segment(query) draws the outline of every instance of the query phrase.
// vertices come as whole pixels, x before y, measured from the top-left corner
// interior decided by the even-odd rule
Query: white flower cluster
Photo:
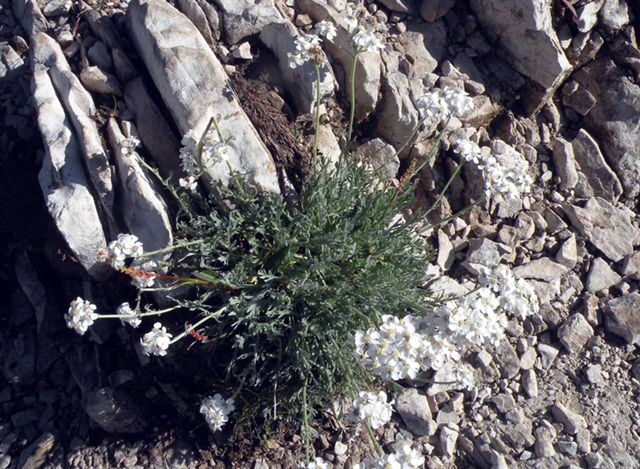
[[[299,466],[300,469],[329,469],[329,464],[322,459],[322,458],[317,457],[312,461],[311,461],[307,464],[302,463]]]
[[[136,311],[132,310],[128,302],[125,302],[118,306],[116,310],[116,314],[123,316],[120,320],[123,325],[128,324],[134,328],[138,328],[140,326],[142,321],[139,315]]]
[[[122,156],[126,157],[130,157],[136,154],[136,150],[140,145],[140,140],[135,137],[131,136],[124,139],[121,143],[121,150]]]
[[[424,456],[417,450],[411,448],[411,444],[408,442],[403,442],[400,447],[395,453],[387,454],[372,460],[366,460],[358,464],[353,466],[353,469],[415,469],[422,468],[425,461]]]
[[[172,336],[169,332],[168,334],[165,326],[164,328],[161,323],[157,322],[154,325],[153,329],[144,335],[141,340],[141,344],[144,352],[148,355],[165,356],[170,345]]]
[[[422,117],[432,124],[437,124],[446,120],[449,116],[460,117],[465,115],[473,110],[473,101],[464,90],[448,86],[445,86],[441,89],[436,89],[418,98],[415,103],[416,107]]]
[[[314,29],[319,36],[322,36],[331,41],[337,36],[337,31],[336,27],[333,23],[326,21],[321,21],[316,24]]]
[[[524,279],[517,279],[510,268],[505,265],[501,264],[492,269],[488,268],[482,269],[478,280],[480,284],[492,290],[498,297],[501,309],[509,315],[516,318],[524,319],[528,316],[539,312],[539,303],[537,295],[531,283]]]
[[[150,288],[154,285],[157,274],[153,271],[159,267],[156,262],[151,260],[147,260],[144,262],[133,261],[131,268],[128,272],[132,279],[132,285],[138,288]]]
[[[197,178],[204,172],[210,168],[215,164],[228,158],[230,152],[230,148],[226,143],[222,141],[215,126],[211,126],[203,136],[196,135],[192,129],[183,137],[179,156],[183,171],[187,174],[187,178],[179,178],[179,185],[191,191],[195,191],[197,187]]]
[[[233,397],[225,400],[220,394],[215,394],[214,396],[205,398],[202,402],[200,409],[200,411],[204,416],[208,424],[213,431],[217,431],[221,429],[224,424],[228,422],[228,416],[235,408]]]
[[[350,419],[356,422],[363,422],[373,429],[378,429],[390,421],[393,410],[392,406],[393,401],[387,403],[387,396],[385,392],[381,391],[377,393],[361,391],[358,398],[353,401],[350,411]]]
[[[320,54],[322,40],[318,36],[311,34],[303,34],[295,38],[295,44],[296,52],[288,54],[289,61],[289,65],[292,69],[303,65],[308,62],[320,63],[321,57],[321,52]]]
[[[486,147],[482,147],[470,140],[465,133],[454,142],[454,151],[460,155],[466,161],[474,163],[482,173],[485,186],[485,196],[488,198],[494,195],[499,195],[504,201],[520,199],[522,195],[530,192],[533,180],[529,173],[529,164],[523,156],[510,146],[505,144],[498,146],[500,153],[495,153]]]
[[[367,52],[378,53],[385,48],[378,35],[384,28],[375,17],[370,15],[368,11],[361,5],[356,5],[348,4],[345,10],[345,18],[347,27],[354,45],[357,52]]]
[[[96,306],[88,301],[84,300],[80,297],[79,297],[72,301],[65,317],[67,327],[75,330],[78,334],[83,335],[94,322],[98,318],[98,314],[96,312]]]
[[[138,237],[132,234],[119,233],[115,241],[112,241],[108,246],[107,260],[113,268],[118,269],[124,267],[126,258],[131,258],[135,259],[141,256],[144,252],[142,243],[138,239]]]

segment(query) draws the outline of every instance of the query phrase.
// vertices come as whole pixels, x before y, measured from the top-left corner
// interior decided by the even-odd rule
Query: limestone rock
[[[558,279],[568,270],[566,266],[553,261],[547,257],[543,257],[519,266],[513,269],[515,276],[519,278],[542,280],[548,282]]]
[[[137,159],[137,155],[129,156],[123,154],[122,149],[124,138],[115,120],[111,118],[107,125],[107,132],[110,144],[116,161],[118,178],[120,183],[119,196],[123,217],[129,232],[135,234],[143,244],[146,251],[154,251],[166,247],[172,243],[172,233],[167,208],[147,173],[141,166]]]
[[[552,155],[555,168],[561,180],[560,187],[564,190],[568,190],[574,188],[578,182],[578,171],[573,148],[570,142],[560,137],[553,140],[553,151]]]
[[[582,196],[594,196],[601,197],[612,202],[616,201],[622,193],[622,186],[618,178],[608,165],[599,149],[597,142],[584,129],[580,129],[579,133],[572,142],[575,157],[581,172],[591,189],[590,194],[579,194]]]
[[[535,439],[534,451],[539,458],[543,458],[555,456],[556,453],[553,444],[556,436],[556,432],[551,425],[543,421],[543,424],[535,429]]]
[[[316,90],[316,74],[313,64],[307,63],[301,66],[290,67],[288,54],[295,52],[295,40],[299,34],[293,24],[288,21],[269,24],[263,28],[260,34],[260,39],[274,54],[278,61],[278,66],[287,89],[293,98],[297,110],[300,114],[311,113],[315,110]],[[320,67],[320,95],[321,101],[332,95],[334,91],[334,75],[326,59]]]
[[[455,254],[453,246],[447,235],[441,230],[438,230],[438,253],[436,261],[437,265],[443,270],[448,270],[452,266],[455,259]]]
[[[500,44],[509,52],[511,59],[511,64],[516,70],[530,78],[544,89],[555,89],[572,68],[564,53],[552,25],[551,4],[545,0],[472,0],[470,4],[472,9],[485,28],[494,31],[500,31]]]
[[[214,0],[214,3],[217,7],[222,17],[225,37],[227,43],[233,45],[250,36],[259,33],[265,27],[272,23],[281,22],[284,18],[276,6],[274,0],[263,0],[259,1],[251,0]]]
[[[588,200],[584,208],[568,204],[563,206],[564,211],[570,219],[574,227],[598,249],[611,260],[616,262],[633,253],[640,231],[633,223],[634,214],[628,208],[618,208],[602,198],[596,197]]]
[[[401,417],[409,430],[416,436],[431,436],[437,431],[437,423],[433,420],[427,397],[419,393],[417,389],[409,388],[396,399],[395,409]]]
[[[376,170],[382,172],[383,176],[389,179],[397,178],[400,165],[400,161],[393,146],[379,138],[375,138],[364,143],[357,148],[355,152],[359,156]]]
[[[598,18],[598,13],[604,2],[604,0],[596,0],[585,4],[577,9],[578,16],[576,22],[577,27],[580,32],[585,33],[589,31],[594,27],[597,22]]]
[[[559,352],[558,349],[547,344],[539,343],[537,347],[539,357],[540,367],[541,369],[545,370],[549,369],[555,360]]]
[[[380,4],[381,3],[390,10],[402,13],[411,13],[414,8],[414,0],[380,0]]]
[[[32,37],[31,44],[33,51],[32,59],[37,63],[48,67],[48,74],[64,106],[70,121],[78,138],[77,142],[83,154],[90,179],[97,193],[111,229],[115,226],[112,213],[114,196],[113,192],[112,175],[108,158],[102,144],[94,118],[96,111],[94,103],[89,93],[84,89],[67,62],[60,47],[54,40],[44,33],[38,33]]]
[[[324,40],[323,45],[329,56],[339,63],[344,71],[344,80],[350,76],[352,60],[351,53],[353,49],[351,38],[347,28],[344,16],[340,10],[328,5],[325,0],[298,0],[295,5],[313,18],[314,22],[319,22],[325,20],[333,22],[337,28],[337,36],[332,40]],[[356,107],[355,112],[355,120],[359,122],[365,119],[376,107],[381,82],[382,70],[382,61],[379,53],[364,52],[360,54],[356,63],[355,92]],[[345,81],[341,84],[350,97],[351,92]]]
[[[440,432],[440,442],[441,448],[445,456],[449,458],[453,457],[455,452],[456,444],[458,439],[459,433],[458,431],[448,427],[443,427]]]
[[[533,399],[538,396],[538,391],[537,376],[534,370],[530,369],[531,370],[524,370],[522,373],[522,386],[525,392],[528,397]]]
[[[191,130],[199,134],[203,133],[211,117],[215,117],[224,138],[234,136],[230,142],[231,150],[228,162],[231,168],[245,173],[250,181],[269,191],[278,191],[279,187],[274,163],[268,151],[241,107],[228,82],[228,78],[222,66],[196,28],[186,17],[162,0],[132,0],[127,12],[129,29],[133,41],[165,103],[169,109],[179,130],[184,134]],[[206,174],[213,180],[229,181],[229,173],[226,165],[216,164]],[[228,5],[231,12],[237,11],[245,2],[233,2]]]
[[[409,63],[409,78],[412,80],[424,80],[426,76],[434,71],[443,57],[446,50],[446,29],[442,20],[430,24],[426,24],[422,22],[409,23],[407,30],[398,36],[398,41],[402,46],[406,59]]]
[[[627,197],[632,198],[640,194],[640,129],[640,119],[629,117],[640,115],[640,87],[627,77],[612,60],[600,59],[586,65],[576,72],[574,79],[585,89],[594,95],[597,103],[585,118],[587,126],[601,144],[605,156],[615,171],[621,182]]]
[[[604,27],[610,31],[617,31],[630,22],[629,7],[626,0],[605,0],[603,5],[599,12],[600,22]]]
[[[622,267],[622,273],[626,276],[631,278],[635,280],[640,280],[640,252],[636,252],[624,260]]]
[[[581,415],[571,410],[559,401],[552,406],[551,411],[553,416],[558,422],[563,424],[565,432],[574,436],[580,429],[586,428],[586,421]]]
[[[13,0],[12,3],[13,14],[27,34],[27,35],[31,37],[39,32],[45,32],[49,29],[49,24],[40,9],[37,0]]]
[[[565,322],[558,330],[558,337],[561,342],[570,354],[579,352],[593,335],[594,330],[581,313],[575,313],[568,318]]]
[[[80,74],[80,79],[87,89],[102,94],[109,94],[117,96],[122,96],[122,92],[118,80],[113,76],[103,71],[98,66],[89,66],[82,70]]]
[[[577,263],[578,258],[577,255],[577,247],[576,238],[573,233],[569,238],[564,241],[559,249],[556,254],[556,261],[569,269],[573,269]]]
[[[207,17],[200,4],[195,0],[178,0],[179,9],[191,20],[208,44],[214,45],[214,40],[210,25]]]
[[[35,66],[33,76],[33,94],[38,116],[38,124],[44,145],[45,155],[38,177],[47,208],[62,236],[81,265],[96,279],[104,279],[111,270],[97,259],[98,251],[106,248],[106,240],[96,206],[89,187],[90,183],[83,164],[83,158],[76,138],[62,106],[58,99],[46,70],[40,66]]]
[[[609,263],[601,258],[595,258],[591,266],[587,280],[586,287],[589,292],[596,292],[608,289],[621,281],[621,277],[610,267]]]
[[[109,73],[112,73],[114,69],[114,65],[113,60],[109,51],[107,47],[104,42],[100,41],[96,41],[96,43],[87,50],[87,55],[89,59],[92,64],[98,66],[102,70]]]
[[[607,303],[604,310],[605,314],[605,328],[609,331],[623,338],[630,344],[634,344],[640,342],[640,314],[637,313],[640,311],[640,294],[634,292],[611,300]]]

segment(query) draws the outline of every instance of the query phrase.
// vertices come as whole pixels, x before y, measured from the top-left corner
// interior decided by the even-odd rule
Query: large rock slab
[[[603,156],[597,143],[590,134],[583,129],[580,129],[579,133],[572,141],[573,152],[576,160],[578,162],[583,179],[576,189],[576,193],[581,197],[596,196],[601,197],[609,201],[614,202],[619,198],[622,193],[622,186],[617,176],[608,165]],[[589,187],[581,187],[586,184]]]
[[[640,194],[640,117],[640,87],[624,74],[612,60],[603,59],[587,64],[575,73],[574,78],[583,88],[587,90],[597,99],[594,106],[585,118],[586,125],[602,145],[605,156],[619,177],[627,197],[632,198]]]
[[[264,27],[260,34],[260,39],[274,54],[278,61],[278,66],[285,84],[295,103],[295,107],[299,113],[312,113],[315,108],[317,82],[315,68],[312,64],[308,63],[301,66],[291,67],[288,55],[296,51],[295,40],[299,34],[293,23],[287,22],[272,23]],[[326,58],[320,66],[320,95],[321,101],[334,93],[334,76]]]
[[[170,111],[179,130],[184,134],[192,129],[198,135],[203,133],[211,117],[215,117],[224,138],[234,137],[229,143],[232,149],[228,159],[229,166],[247,175],[248,180],[269,191],[279,191],[276,170],[270,154],[243,110],[229,84],[226,73],[204,39],[189,19],[163,0],[132,0],[128,10],[128,25],[132,39],[167,107]],[[208,172],[208,176],[215,180],[229,181],[229,172],[226,165],[216,164]]]
[[[556,88],[571,69],[571,65],[565,55],[552,25],[551,4],[548,0],[470,0],[470,6],[483,26],[498,35],[499,42],[510,55],[510,63],[516,70],[530,78],[546,90],[551,90]]]
[[[165,247],[171,244],[173,240],[171,226],[166,205],[149,176],[137,160],[138,156],[123,153],[122,149],[125,139],[116,122],[112,117],[107,124],[107,133],[112,150],[115,157],[118,179],[120,183],[118,190],[121,211],[129,232],[135,234],[143,244],[146,251],[154,251]]]
[[[634,213],[626,207],[618,208],[602,198],[596,197],[588,200],[584,208],[568,204],[563,206],[564,211],[570,219],[573,225],[583,236],[612,261],[617,262],[630,255],[634,252],[634,245],[639,242],[640,230],[633,224]]]
[[[91,276],[97,279],[105,278],[110,269],[96,258],[99,250],[106,248],[106,239],[94,200],[89,187],[90,183],[83,162],[83,157],[69,121],[62,105],[59,101],[51,81],[44,66],[35,64],[33,75],[33,96],[38,115],[37,119],[45,151],[43,162],[38,177],[47,208],[63,238],[79,262]]]
[[[93,100],[72,71],[58,43],[44,33],[37,33],[31,38],[32,56],[33,62],[48,67],[48,73],[57,93],[60,97],[70,121],[78,138],[77,142],[83,155],[90,179],[104,210],[104,215],[111,231],[115,229],[115,223],[113,219],[113,205],[114,197],[111,170],[109,160],[101,141],[94,117],[96,110]]]
[[[347,83],[352,67],[352,53],[353,47],[344,16],[342,12],[328,5],[326,0],[297,0],[296,6],[312,17],[315,22],[326,20],[334,23],[337,28],[337,36],[332,40],[323,40],[324,48],[333,59],[338,62],[344,72],[342,86],[350,97],[351,92]],[[355,86],[355,120],[358,122],[363,120],[373,112],[378,102],[382,73],[382,61],[379,53],[364,52],[359,55],[356,63]]]
[[[276,6],[274,0],[213,0],[213,2],[218,8],[222,16],[225,38],[227,43],[232,45],[251,35],[260,33],[263,28],[274,22],[281,22],[284,18]]]

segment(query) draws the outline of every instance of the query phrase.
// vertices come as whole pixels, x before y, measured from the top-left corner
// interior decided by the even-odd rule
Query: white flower
[[[315,30],[318,35],[322,36],[331,41],[336,37],[337,31],[336,27],[333,23],[326,21],[321,21],[315,25]]]
[[[311,461],[307,464],[302,463],[299,466],[300,469],[329,469],[329,464],[322,459],[322,458],[317,457],[312,461]]]
[[[178,182],[179,182],[180,187],[182,187],[192,192],[196,191],[198,186],[197,179],[193,176],[189,176],[186,178],[180,178]]]
[[[377,35],[375,31],[370,28],[362,27],[355,33],[352,37],[353,42],[357,49],[368,52],[377,53],[384,49],[384,45]]]
[[[139,327],[142,321],[140,317],[136,312],[137,311],[132,310],[128,302],[125,302],[118,306],[116,310],[116,314],[123,316],[120,320],[123,325],[128,324],[135,328]]]
[[[459,389],[465,389],[470,390],[474,388],[476,384],[475,373],[473,367],[467,363],[459,363],[455,366],[454,370]]]
[[[204,416],[208,424],[213,431],[217,431],[221,429],[224,424],[228,422],[228,416],[235,408],[234,403],[234,399],[231,398],[224,400],[220,394],[215,394],[214,396],[205,398],[202,402],[200,409],[200,411]]]
[[[396,451],[395,456],[402,469],[417,469],[423,467],[425,460],[424,456],[417,450],[411,448],[411,443],[406,441],[400,444],[400,448]]]
[[[462,90],[452,87],[446,86],[442,88],[442,96],[448,108],[448,112],[455,117],[460,117],[468,113],[473,110],[473,101],[464,90]]]
[[[113,268],[119,269],[119,268],[123,267],[127,258],[132,258],[134,259],[140,257],[144,251],[142,243],[138,239],[138,237],[132,234],[119,233],[115,241],[112,241],[108,246],[108,251],[107,258]]]
[[[351,419],[355,421],[363,422],[373,429],[378,429],[390,421],[393,410],[392,405],[394,401],[388,402],[386,392],[382,391],[376,393],[361,391],[358,398],[352,402]]]
[[[441,90],[437,89],[423,95],[416,100],[415,105],[423,119],[425,119],[434,125],[446,119],[448,112],[448,107]]]
[[[205,135],[199,135],[192,129],[184,135],[181,141],[182,145],[179,156],[181,162],[182,168],[187,175],[197,178],[203,172],[210,168],[217,163],[228,159],[231,150],[227,144],[221,141],[215,126],[211,126],[208,130]]]
[[[140,146],[140,140],[132,136],[124,139],[121,143],[121,152],[124,157],[130,157],[136,153],[136,148]]]
[[[65,317],[67,327],[75,330],[78,334],[83,335],[94,322],[98,318],[98,314],[95,314],[96,306],[88,301],[84,300],[80,297],[79,297],[72,301]]]
[[[288,54],[289,61],[289,65],[292,69],[303,65],[308,62],[314,62],[319,63],[320,58],[319,57],[322,40],[317,36],[312,34],[304,34],[295,38],[295,42],[296,52]]]
[[[167,354],[167,350],[171,342],[172,335],[166,331],[166,327],[163,327],[161,323],[157,322],[154,325],[152,330],[145,334],[141,340],[141,344],[146,355],[151,355],[164,356]]]
[[[498,296],[501,308],[508,314],[516,318],[524,319],[528,316],[539,312],[539,303],[537,295],[531,283],[523,279],[517,279],[510,268],[504,265],[499,265],[492,269],[488,268],[482,269],[478,280],[481,284],[493,290]]]
[[[156,261],[148,260],[142,263],[134,261],[134,262],[128,272],[132,279],[132,285],[138,288],[150,288],[154,285],[157,274],[154,270],[158,268]]]

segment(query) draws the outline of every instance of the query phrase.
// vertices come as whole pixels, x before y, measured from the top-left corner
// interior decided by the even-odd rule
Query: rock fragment
[[[535,429],[535,438],[534,451],[539,458],[543,458],[555,456],[556,453],[553,444],[556,437],[556,433],[552,426],[543,420],[543,424]]]
[[[521,378],[522,386],[524,390],[526,395],[530,398],[536,398],[538,395],[538,391],[537,376],[534,370],[530,369],[531,370],[524,370]]]
[[[640,342],[640,314],[637,313],[640,311],[640,293],[633,292],[611,300],[606,305],[604,309],[605,317],[605,328],[609,331],[623,338],[630,344],[634,344]]]
[[[559,249],[556,254],[556,261],[569,269],[573,269],[577,263],[578,258],[577,255],[577,247],[576,238],[574,234],[573,234],[564,241]]]
[[[273,0],[261,0],[257,2],[254,0],[214,0],[214,3],[217,7],[222,17],[222,21],[226,42],[231,45],[235,44],[248,37],[254,34],[260,33],[263,28],[273,23],[282,22],[284,19]]]
[[[116,96],[122,96],[122,92],[118,80],[113,76],[103,71],[98,66],[89,66],[82,70],[80,74],[80,79],[87,89],[101,94],[110,94]]]
[[[537,349],[539,357],[540,368],[545,370],[549,369],[555,360],[559,352],[560,351],[556,348],[546,344],[541,343],[537,345]]]
[[[453,457],[455,450],[459,434],[460,433],[456,430],[446,426],[441,429],[439,441],[440,439],[441,448],[443,452],[446,457]]]
[[[422,0],[422,6],[421,4],[420,14],[423,19],[428,22],[432,22],[444,16],[455,4],[455,0]]]
[[[520,278],[540,280],[549,282],[560,278],[568,270],[566,266],[553,261],[546,257],[544,257],[516,267],[513,271],[516,277]]]
[[[558,330],[558,337],[560,341],[570,354],[579,352],[593,335],[595,331],[581,313],[575,313],[568,318],[565,322]]]
[[[433,420],[427,397],[419,393],[417,389],[411,388],[401,394],[396,400],[395,408],[407,427],[414,435],[421,436],[427,435],[431,436],[437,431],[437,423]]]
[[[559,401],[552,406],[551,411],[556,421],[564,425],[565,432],[574,436],[580,429],[586,428],[586,420],[582,416],[566,407]]]
[[[575,157],[580,168],[580,172],[589,186],[581,190],[580,196],[596,196],[601,197],[609,201],[614,202],[619,198],[622,193],[622,186],[617,176],[611,169],[605,160],[596,141],[584,129],[580,129],[579,133],[572,142]]]
[[[593,261],[587,278],[586,287],[589,292],[596,292],[606,290],[620,282],[622,278],[610,267],[609,263],[601,258],[595,258]]]
[[[636,252],[625,259],[622,266],[622,273],[626,276],[635,280],[640,280],[640,252]]]

